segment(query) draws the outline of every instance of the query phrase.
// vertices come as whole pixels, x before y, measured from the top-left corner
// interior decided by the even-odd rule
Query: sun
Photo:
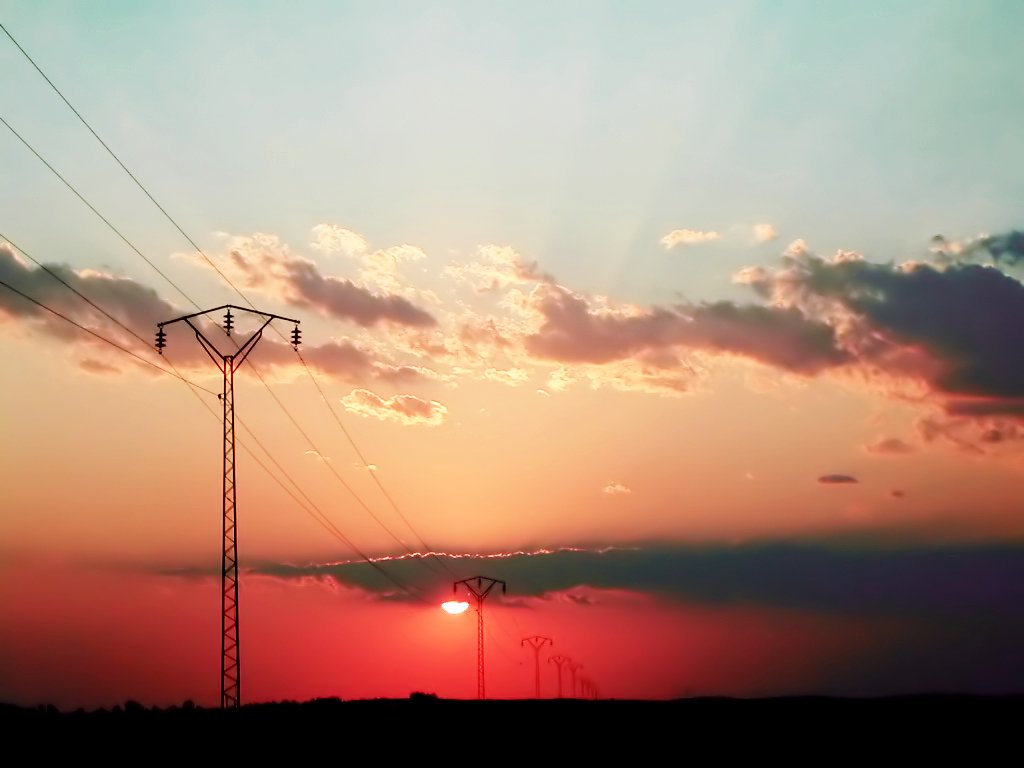
[[[448,601],[441,604],[441,608],[448,613],[454,615],[463,613],[469,608],[469,603],[464,601]]]

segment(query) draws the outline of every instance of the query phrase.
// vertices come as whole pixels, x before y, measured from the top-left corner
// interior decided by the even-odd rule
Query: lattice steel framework
[[[219,307],[176,318],[157,324],[156,346],[161,355],[166,344],[165,326],[180,322],[186,323],[193,331],[201,346],[223,375],[223,389],[220,397],[223,408],[223,502],[221,610],[221,709],[238,708],[241,702],[240,683],[240,656],[238,602],[238,568],[236,512],[236,484],[234,394],[234,375],[260,339],[264,330],[275,319],[293,323],[292,344],[297,348],[300,342],[299,321],[270,313],[229,305]],[[235,316],[231,314],[233,310],[258,316],[263,322],[233,354],[222,353],[197,324],[201,317],[226,309],[222,327],[229,337],[233,333]]]
[[[572,695],[574,698],[578,696],[577,683],[577,674],[578,670],[582,669],[583,665],[570,660],[566,664],[566,668],[571,672],[572,686]]]
[[[484,629],[484,601],[491,591],[497,584],[501,584],[502,594],[507,593],[506,581],[479,576],[468,579],[458,580],[453,583],[453,593],[456,593],[460,584],[464,586],[476,599],[476,607],[478,619],[477,626],[477,667],[478,699],[486,699],[485,682]]]
[[[521,646],[529,645],[533,649],[535,658],[535,698],[541,698],[540,689],[539,657],[541,648],[547,645],[553,646],[553,641],[550,637],[542,636],[533,636],[521,639]]]
[[[562,667],[566,664],[571,664],[572,662],[571,658],[563,655],[554,655],[548,658],[548,662],[556,665],[557,669],[557,676],[558,682],[557,687],[559,699],[563,698]]]

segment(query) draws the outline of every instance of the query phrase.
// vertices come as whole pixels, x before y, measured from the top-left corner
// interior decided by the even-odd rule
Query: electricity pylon
[[[574,699],[577,695],[577,678],[576,674],[578,670],[582,669],[583,665],[569,660],[566,664],[566,666],[570,671],[572,679],[572,693]]]
[[[238,708],[240,704],[240,669],[238,607],[238,569],[236,531],[236,482],[235,459],[234,374],[261,338],[263,330],[275,319],[293,323],[292,344],[297,348],[300,341],[299,321],[277,315],[230,305],[224,305],[216,308],[157,323],[156,346],[161,355],[166,344],[165,326],[182,321],[191,328],[203,349],[223,374],[223,390],[220,396],[223,408],[223,511],[221,609],[221,709]],[[260,316],[264,323],[230,354],[222,353],[206,336],[195,321],[211,313],[226,310],[223,323],[225,333],[230,337],[235,326],[231,309]]]
[[[563,655],[554,655],[549,657],[548,662],[556,665],[558,672],[557,676],[558,680],[558,697],[559,699],[563,698],[562,671],[562,667],[567,663],[572,663],[571,658]]]
[[[547,644],[553,646],[553,639],[543,636],[532,636],[521,640],[521,646],[528,645],[533,649],[535,658],[535,698],[540,699],[540,694],[539,654],[542,647]]]
[[[495,585],[501,584],[502,594],[506,592],[506,581],[479,576],[468,579],[458,580],[453,583],[453,593],[457,592],[458,587],[461,583],[476,599],[476,607],[478,618],[477,646],[478,670],[477,678],[478,686],[478,699],[485,699],[485,693],[484,628],[483,608],[484,601]]]
[[[598,689],[591,679],[584,677],[580,677],[579,681],[580,687],[580,695],[585,698],[596,699],[598,698]]]

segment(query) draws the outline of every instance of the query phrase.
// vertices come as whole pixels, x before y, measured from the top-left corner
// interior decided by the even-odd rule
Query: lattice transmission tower
[[[463,585],[476,599],[476,607],[478,619],[477,626],[477,665],[478,699],[485,699],[485,667],[484,644],[484,615],[483,611],[484,601],[491,591],[497,584],[501,585],[502,593],[506,593],[506,581],[494,579],[487,577],[480,576],[453,582],[453,593],[457,591],[459,584]]]
[[[234,375],[260,339],[263,332],[273,320],[281,320],[295,324],[290,337],[296,350],[301,340],[298,320],[232,305],[218,307],[157,323],[156,346],[161,355],[167,344],[165,326],[180,322],[187,324],[194,332],[198,342],[223,375],[223,389],[220,397],[223,408],[223,505],[221,608],[221,709],[238,708],[241,702],[240,685],[240,656],[238,606],[238,568],[236,522],[236,485],[234,395]],[[226,309],[223,321],[223,330],[229,338],[233,334],[235,317],[232,310],[257,316],[263,323],[241,344],[237,344],[234,353],[222,353],[206,335],[200,326],[202,317]]]

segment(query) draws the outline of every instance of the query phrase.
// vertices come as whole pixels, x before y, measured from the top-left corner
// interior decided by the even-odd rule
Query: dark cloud
[[[437,323],[431,314],[413,304],[403,296],[391,294],[377,294],[344,278],[322,274],[316,263],[291,252],[274,238],[263,237],[243,240],[237,247],[231,249],[227,258],[228,269],[239,277],[246,287],[277,294],[295,306],[314,308],[331,317],[352,321],[363,326],[371,326],[383,323],[414,327],[431,327]]]
[[[819,477],[817,481],[822,484],[855,484],[859,482],[856,477],[844,474],[828,474]]]
[[[947,400],[944,404],[944,411],[951,416],[964,416],[975,418],[994,416],[1003,416],[1024,417],[1024,399],[1002,398],[998,399],[975,399],[967,400],[959,399]]]
[[[345,279],[322,275],[314,263],[303,260],[297,260],[287,265],[293,292],[290,298],[295,304],[314,307],[333,317],[351,320],[361,325],[368,326],[383,322],[416,327],[434,326],[436,322],[429,313],[412,304],[407,298],[395,295],[377,295]]]
[[[594,306],[585,298],[559,286],[546,284],[539,289],[535,307],[544,320],[537,333],[524,339],[527,350],[535,356],[567,363],[604,363],[657,353],[671,347],[684,346],[741,355],[798,373],[812,373],[847,362],[847,355],[837,347],[833,329],[825,323],[807,318],[798,309],[722,302],[669,309],[656,307],[640,312],[610,312]]]
[[[995,269],[976,265],[954,266],[941,271],[925,264],[903,271],[873,266],[847,271],[853,279],[844,298],[848,306],[898,343],[919,346],[944,365],[932,379],[938,390],[951,394],[1011,398],[1024,396],[1024,358],[1018,353],[1024,343],[1024,285]]]
[[[707,349],[738,354],[793,372],[810,374],[850,361],[849,355],[838,347],[834,330],[830,325],[807,317],[795,308],[738,305],[725,301],[693,308],[690,313],[690,321],[683,329],[682,338],[686,345]]]
[[[319,345],[303,345],[300,350],[308,365],[317,371],[345,381],[364,381],[374,374],[374,360],[368,353],[347,340],[325,342]],[[300,364],[291,345],[272,337],[265,336],[253,350],[250,358],[258,367],[285,368],[292,368]]]
[[[1024,624],[1024,548],[1012,546],[965,546],[938,548],[904,548],[889,546],[879,549],[823,544],[768,544],[740,546],[651,546],[631,549],[569,550],[495,558],[441,557],[456,574],[469,577],[479,572],[507,581],[510,597],[541,596],[578,587],[640,591],[692,603],[790,608],[844,615],[911,617],[1014,616]],[[342,583],[374,591],[393,593],[394,585],[363,561],[345,564],[309,565],[266,564],[254,570],[284,578],[331,577]],[[385,561],[379,564],[402,583],[444,591],[451,586],[417,558]]]
[[[509,595],[494,595],[489,611],[528,611],[536,601],[601,604],[601,590],[624,590],[648,594],[677,605],[770,614],[777,624],[807,615],[850,631],[851,648],[842,661],[821,670],[816,690],[841,695],[870,695],[948,691],[986,693],[1017,692],[1024,686],[1024,548],[1018,546],[872,547],[836,542],[828,543],[698,546],[668,545],[594,551],[575,550],[497,558],[445,557],[445,562],[460,578],[483,574],[508,581]],[[394,584],[365,563],[316,566],[264,565],[255,570],[285,579],[329,579],[371,591],[380,600],[399,599]],[[396,578],[438,601],[451,594],[451,580],[415,559],[380,563]],[[216,579],[218,571],[212,566],[204,576]]]
[[[679,343],[679,329],[686,320],[676,312],[658,308],[636,315],[629,316],[601,314],[593,310],[585,298],[559,286],[543,284],[538,290],[537,310],[545,320],[538,334],[525,338],[527,350],[539,357],[573,363],[604,363],[630,357],[645,350]]]
[[[124,325],[134,328],[153,329],[158,321],[180,314],[172,305],[160,298],[154,290],[134,281],[93,270],[78,272],[63,264],[46,264],[52,275],[22,260],[8,244],[0,244],[0,280],[23,292],[38,301],[90,327],[116,326],[59,282],[53,274],[103,308]],[[58,318],[6,289],[0,289],[0,313],[17,318],[30,318],[36,320],[49,332],[55,335],[65,335],[69,326]]]
[[[894,360],[895,350],[911,350],[924,358],[915,370],[894,371],[923,378],[938,392],[949,397],[982,399],[994,413],[1002,406],[1019,411],[1024,397],[1024,357],[1018,353],[1024,343],[1024,284],[995,268],[976,264],[954,264],[944,268],[922,263],[906,265],[878,264],[850,257],[827,261],[804,252],[789,259],[787,268],[772,274],[762,274],[756,287],[762,292],[775,293],[826,318],[839,306],[854,316],[859,324],[844,339],[845,344],[864,364],[882,366]]]
[[[122,324],[136,333],[139,339],[92,307],[45,271],[21,260],[10,246],[3,243],[0,247],[0,279],[79,324],[143,356],[152,357],[153,351],[150,341],[154,336],[157,323],[187,313],[161,298],[155,290],[141,283],[95,270],[74,270],[65,265],[48,264],[47,268]],[[394,376],[413,378],[413,371],[400,371],[377,363],[370,354],[346,340],[302,346],[303,355],[310,366],[322,373],[351,382]],[[115,353],[103,342],[73,327],[60,318],[4,288],[0,288],[0,323],[5,319],[30,323],[47,334],[64,342]],[[206,366],[210,362],[183,323],[167,326],[168,342],[165,359],[175,365],[187,367]],[[267,332],[250,359],[258,365],[281,368],[300,365],[290,345]],[[79,364],[91,373],[114,373],[128,358],[99,359],[88,357]],[[220,329],[210,324],[210,337],[226,351],[234,347]]]
[[[975,241],[968,246],[969,251],[985,250],[996,263],[1004,263],[1010,265],[1015,265],[1024,258],[1024,232],[1015,230],[1006,233],[989,236],[984,236]]]

